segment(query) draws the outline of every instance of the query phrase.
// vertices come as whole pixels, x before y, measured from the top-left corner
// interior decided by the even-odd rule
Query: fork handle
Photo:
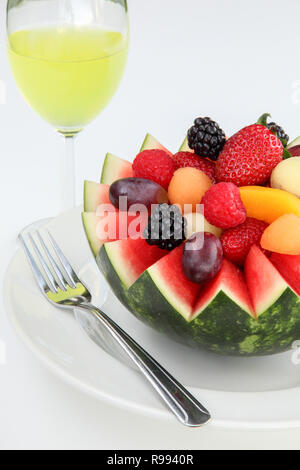
[[[150,383],[180,422],[187,426],[194,427],[201,426],[211,419],[208,411],[173,377],[148,353],[121,328],[102,311],[90,304],[85,303],[75,308],[87,310],[91,312],[101,323],[127,354]]]

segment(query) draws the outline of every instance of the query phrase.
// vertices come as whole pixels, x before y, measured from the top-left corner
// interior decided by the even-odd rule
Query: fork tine
[[[41,290],[44,291],[51,290],[50,286],[49,286],[39,268],[33,256],[32,255],[30,250],[22,234],[19,234],[18,238],[22,245],[29,262],[33,272],[35,278]]]
[[[53,293],[57,293],[58,292],[57,288],[58,286],[56,281],[50,270],[47,265],[39,248],[38,247],[31,234],[28,234],[29,238],[33,246],[39,260],[48,280],[48,284],[50,288],[50,289]]]
[[[58,266],[49,250],[44,241],[40,232],[41,231],[37,231],[37,235],[41,245],[46,254],[49,261],[57,277],[59,286],[63,291],[67,291],[66,286],[67,282],[64,278],[62,273]]]
[[[60,248],[55,240],[49,230],[47,230],[50,240],[58,258],[60,261],[65,271],[69,278],[69,285],[74,288],[76,288],[76,282],[80,282],[77,276],[72,267]]]

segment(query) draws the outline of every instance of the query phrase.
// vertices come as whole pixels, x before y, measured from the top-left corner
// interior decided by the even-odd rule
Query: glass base
[[[57,129],[57,132],[67,138],[75,137],[77,135],[81,132],[82,132],[83,128],[76,130],[61,129]]]

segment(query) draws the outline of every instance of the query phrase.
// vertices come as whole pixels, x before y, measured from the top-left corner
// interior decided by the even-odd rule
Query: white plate
[[[300,426],[300,366],[293,365],[290,353],[261,358],[230,358],[192,350],[177,344],[138,321],[124,308],[112,294],[108,293],[103,309],[138,341],[176,377],[195,394],[210,411],[212,415],[211,425],[234,428],[278,428]],[[51,306],[38,291],[23,252],[19,249],[11,261],[6,274],[4,286],[4,297],[7,311],[16,332],[37,357],[56,374],[68,383],[97,398],[123,408],[162,419],[174,419],[146,383],[140,374],[95,345],[82,331],[71,315]],[[95,295],[99,306],[103,303],[106,291],[106,286],[91,255],[81,223],[80,208],[61,215],[49,223],[49,227],[81,276]]]

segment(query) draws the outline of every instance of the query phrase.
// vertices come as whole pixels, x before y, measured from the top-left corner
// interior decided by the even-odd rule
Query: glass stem
[[[62,183],[62,192],[63,202],[62,200],[64,210],[68,210],[74,208],[76,204],[76,173],[75,150],[75,138],[74,134],[69,136],[65,136],[65,166],[64,177]]]

